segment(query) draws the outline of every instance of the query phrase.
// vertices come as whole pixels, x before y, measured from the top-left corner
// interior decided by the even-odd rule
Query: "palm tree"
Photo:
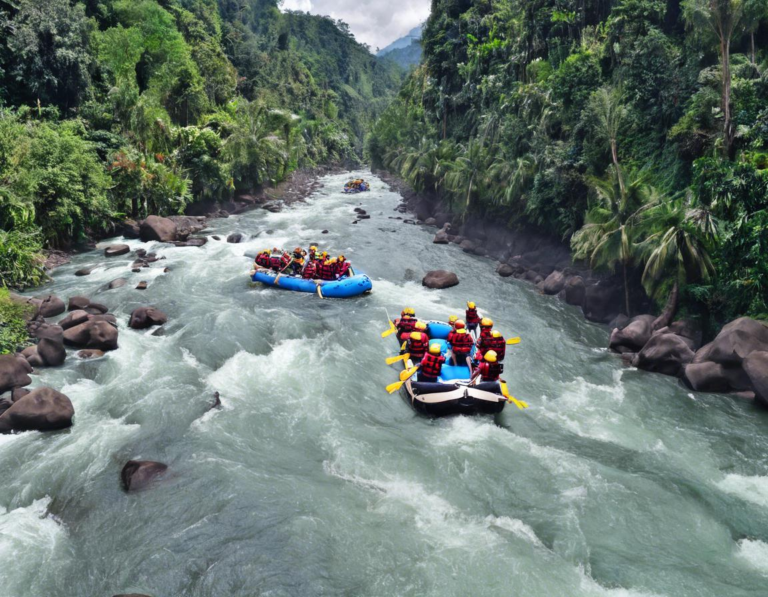
[[[591,108],[596,120],[595,131],[599,138],[608,142],[610,147],[612,163],[616,170],[619,185],[621,192],[625,192],[623,176],[619,163],[618,150],[618,138],[622,124],[627,114],[627,109],[622,103],[620,90],[607,87],[602,87],[593,94],[590,101]]]
[[[646,183],[644,173],[630,172],[628,177],[621,173],[621,166],[611,166],[608,170],[608,175],[604,178],[590,178],[589,181],[597,201],[587,214],[585,224],[572,238],[571,243],[577,259],[588,259],[592,268],[607,267],[615,271],[621,265],[623,280],[626,314],[631,316],[628,281],[628,269],[638,255],[635,242],[640,229],[636,226],[638,210],[646,203],[653,192],[652,188]]]
[[[459,197],[464,197],[464,217],[469,212],[473,197],[482,194],[484,187],[485,177],[490,161],[490,154],[480,140],[472,139],[464,150],[451,165],[445,177],[446,186],[450,192]]]

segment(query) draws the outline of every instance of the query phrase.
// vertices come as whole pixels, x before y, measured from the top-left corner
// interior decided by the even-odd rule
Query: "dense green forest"
[[[193,201],[222,199],[282,180],[295,168],[360,159],[365,132],[391,100],[402,82],[402,71],[393,63],[376,60],[366,47],[357,43],[344,23],[302,13],[281,13],[275,0],[0,0],[0,286],[31,286],[43,281],[42,250],[69,247],[92,235],[109,232],[115,223],[126,217],[180,213]]]
[[[508,222],[510,226],[535,226],[570,243],[576,256],[631,280],[640,280],[648,293],[661,301],[677,282],[689,313],[704,315],[712,325],[741,314],[768,317],[768,1],[760,0],[433,0],[432,13],[423,35],[424,62],[409,77],[395,102],[378,122],[368,144],[372,163],[398,173],[418,190],[434,190],[447,199],[458,216],[485,215]]]

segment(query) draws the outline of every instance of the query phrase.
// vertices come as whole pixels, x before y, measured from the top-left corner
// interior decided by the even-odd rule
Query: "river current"
[[[350,197],[339,192],[350,175],[324,177],[324,186],[308,200],[274,214],[260,210],[211,222],[207,235],[241,232],[250,239],[240,245],[211,240],[202,249],[125,241],[167,257],[139,274],[130,273],[131,255],[105,260],[100,250],[81,254],[59,269],[43,291],[61,296],[85,295],[110,307],[120,321],[120,349],[97,361],[80,361],[70,352],[63,368],[42,370],[33,385],[49,385],[69,395],[76,409],[75,426],[69,431],[0,436],[0,597],[96,597],[135,592],[160,597],[428,596],[441,597],[739,597],[768,595],[768,416],[750,404],[721,396],[690,393],[673,379],[626,368],[606,350],[608,329],[585,322],[578,311],[520,281],[497,277],[492,261],[463,253],[458,247],[430,244],[434,230],[392,219],[401,197],[367,172],[360,173],[372,181],[372,192]],[[531,405],[525,412],[509,405],[498,418],[428,419],[417,415],[400,396],[383,391],[398,375],[383,359],[396,353],[395,341],[379,337],[391,316],[408,304],[425,320],[463,313],[465,300],[473,300],[507,337],[520,335],[523,343],[508,350],[505,373],[511,393]],[[252,255],[259,249],[313,244],[346,257],[374,280],[373,294],[354,299],[331,300],[247,284]],[[170,465],[170,475],[147,492],[125,494],[118,473],[128,459],[160,460]],[[127,329],[128,313],[142,305],[154,305],[169,314],[163,335]],[[430,268],[456,271],[461,283],[442,292],[421,287],[420,278]],[[103,290],[108,282],[124,275],[130,282],[122,289]],[[220,392],[223,408],[206,412],[215,390]],[[358,204],[373,217],[352,225]],[[74,277],[75,270],[98,264],[91,276]],[[139,279],[150,282],[146,291],[133,290]]]

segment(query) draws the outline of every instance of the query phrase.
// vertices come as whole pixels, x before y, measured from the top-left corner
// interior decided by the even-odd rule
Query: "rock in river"
[[[422,281],[422,285],[429,288],[438,289],[443,289],[458,285],[459,281],[458,277],[455,273],[444,270],[435,270],[427,273]]]
[[[64,331],[64,343],[77,348],[88,348],[106,351],[114,350],[118,348],[118,330],[105,319],[108,316],[92,316],[88,321],[70,328]]]
[[[74,413],[74,408],[68,397],[55,390],[45,387],[36,389],[13,403],[13,406],[0,415],[0,433],[8,433],[14,431],[27,431],[32,430],[47,431],[63,429],[71,426]]]
[[[24,358],[11,355],[0,355],[0,394],[12,389],[29,385],[32,381],[28,374],[32,372],[32,368]]]
[[[131,313],[129,321],[129,327],[133,329],[141,330],[149,328],[156,325],[164,325],[167,321],[167,317],[165,313],[153,307],[141,307],[136,309]]]
[[[149,241],[172,242],[177,240],[177,227],[176,223],[169,219],[152,215],[140,224],[140,239],[145,242]]]
[[[130,253],[130,246],[123,244],[115,244],[107,247],[104,252],[105,257],[112,257],[121,256]]]
[[[130,460],[123,468],[121,472],[121,479],[124,489],[129,492],[134,491],[139,491],[145,489],[158,477],[166,472],[168,468],[167,464],[153,461],[142,461]]]

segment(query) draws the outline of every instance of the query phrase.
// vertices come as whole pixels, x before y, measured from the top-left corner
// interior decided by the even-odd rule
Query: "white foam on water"
[[[47,497],[37,500],[28,506],[10,510],[0,507],[0,559],[4,564],[0,569],[0,594],[4,597],[20,597],[24,595],[35,595],[34,582],[39,579],[41,571],[46,570],[50,576],[57,567],[57,560],[62,563],[60,559],[67,547],[67,533],[65,528],[47,512],[52,498]]]
[[[432,443],[438,447],[457,447],[463,450],[471,451],[479,446],[486,445],[494,436],[496,432],[508,433],[499,428],[489,421],[477,418],[463,417],[456,417],[448,420],[447,426],[436,426]]]
[[[737,543],[736,557],[764,576],[768,577],[768,544],[758,540],[748,539],[742,539]]]
[[[716,483],[716,486],[723,491],[760,506],[764,507],[768,507],[768,477],[764,476],[747,476],[735,474],[728,474],[720,481]]]

